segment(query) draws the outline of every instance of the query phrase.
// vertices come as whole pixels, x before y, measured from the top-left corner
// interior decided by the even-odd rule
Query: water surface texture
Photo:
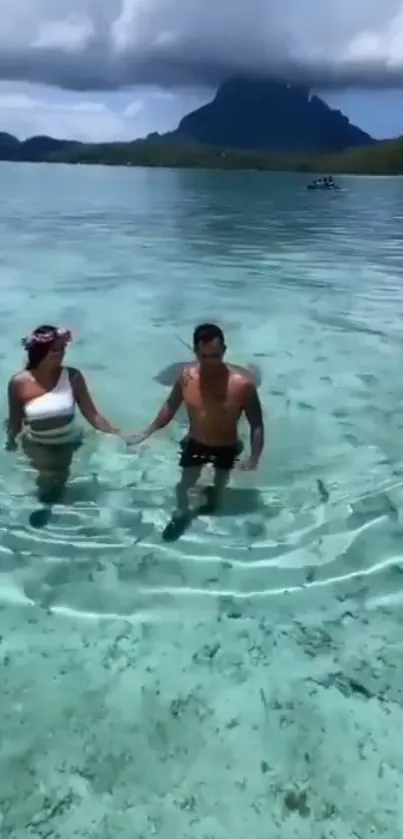
[[[21,454],[0,453],[0,832],[3,839],[150,839],[367,839],[371,836],[402,839],[402,746],[403,460],[402,453],[403,179],[343,179],[340,194],[309,193],[298,176],[2,165],[0,204],[0,356],[2,388],[23,362],[19,339],[41,321],[68,325],[76,336],[68,358],[84,371],[100,410],[126,430],[139,430],[152,419],[168,391],[155,378],[165,366],[191,357],[186,348],[197,321],[216,319],[225,329],[230,361],[260,366],[268,445],[258,474],[233,477],[221,516],[199,518],[175,545],[160,537],[173,509],[183,415],[165,432],[131,453],[117,440],[90,432],[76,459],[65,503],[56,507],[47,528],[33,529],[28,518],[37,505],[34,478]]]

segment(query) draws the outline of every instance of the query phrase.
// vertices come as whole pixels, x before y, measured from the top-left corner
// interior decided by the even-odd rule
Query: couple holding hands
[[[226,347],[223,331],[214,324],[205,323],[196,328],[193,335],[194,363],[184,364],[179,375],[155,420],[141,434],[125,435],[100,414],[92,399],[81,370],[64,365],[66,349],[72,338],[69,330],[47,325],[38,327],[22,342],[27,354],[26,368],[12,377],[8,384],[7,449],[16,449],[18,438],[38,476],[37,481],[40,501],[48,507],[60,500],[67,480],[74,451],[81,445],[83,433],[75,421],[76,406],[90,425],[98,431],[119,436],[130,446],[138,444],[165,427],[172,421],[181,405],[186,406],[189,422],[188,434],[182,442],[179,463],[181,475],[177,488],[177,507],[165,532],[165,539],[177,539],[192,517],[189,511],[189,490],[195,486],[204,465],[213,464],[215,481],[209,491],[206,503],[198,512],[214,512],[233,469],[252,470],[257,469],[264,444],[264,425],[261,404],[253,377],[247,369],[224,363]],[[238,436],[238,423],[244,413],[250,425],[250,456],[240,460],[243,447]]]

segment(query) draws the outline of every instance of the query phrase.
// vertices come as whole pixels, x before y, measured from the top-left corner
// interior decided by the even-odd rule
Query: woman
[[[12,450],[17,448],[17,438],[21,435],[22,447],[39,475],[37,480],[40,500],[45,504],[52,504],[60,499],[68,477],[73,453],[82,442],[82,432],[75,423],[75,408],[77,404],[83,416],[93,428],[104,433],[122,436],[119,430],[110,424],[98,411],[92,400],[83,375],[80,370],[63,365],[66,348],[72,339],[70,330],[43,324],[22,341],[27,353],[26,369],[12,377],[8,385],[8,395],[9,413],[7,427],[7,449]]]

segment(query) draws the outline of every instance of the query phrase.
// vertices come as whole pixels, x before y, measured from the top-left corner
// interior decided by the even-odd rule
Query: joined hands
[[[138,445],[146,440],[149,435],[145,432],[137,432],[139,433],[123,434],[122,438],[128,447]]]
[[[251,457],[243,459],[236,464],[236,469],[239,471],[244,471],[248,472],[251,471],[255,471],[258,467],[258,461]]]

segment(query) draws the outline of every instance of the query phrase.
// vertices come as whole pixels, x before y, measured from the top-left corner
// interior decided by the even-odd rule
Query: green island
[[[136,139],[130,142],[88,143],[46,136],[36,136],[21,140],[9,133],[0,132],[0,160],[133,167],[162,167],[196,169],[273,171],[326,174],[403,175],[403,138],[379,141],[354,124],[340,111],[332,108],[322,99],[303,86],[293,85],[271,79],[234,76],[221,84],[211,101],[184,116],[174,130],[164,134],[152,133],[143,139]]]
[[[306,153],[269,153],[253,151],[239,151],[198,145],[181,147],[137,142],[132,143],[82,144],[70,146],[50,155],[47,161],[92,165],[156,167],[233,170],[278,171],[286,171],[303,173],[385,175],[403,175],[403,137],[393,140],[380,142],[367,147],[348,149],[342,152],[311,155]]]

